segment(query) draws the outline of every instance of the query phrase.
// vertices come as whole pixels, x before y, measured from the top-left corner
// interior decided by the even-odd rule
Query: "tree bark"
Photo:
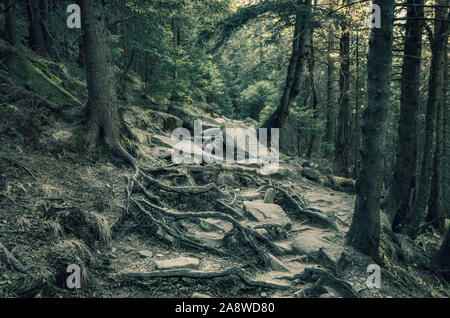
[[[443,175],[443,179],[442,183],[443,187],[443,208],[446,213],[443,217],[450,218],[450,107],[448,107],[448,85],[444,85],[444,89],[443,94],[444,94],[443,121],[443,161],[442,165]],[[448,55],[446,55],[445,63],[446,67],[446,71],[445,76],[444,83],[448,83]]]
[[[329,30],[328,39],[328,46],[327,51],[328,49],[327,66],[327,101],[326,106],[327,108],[326,119],[325,140],[331,148],[334,144],[334,114],[333,91],[333,78],[334,68],[333,64],[334,62],[331,56],[333,45],[332,36],[332,30]],[[333,150],[327,148],[325,155],[327,158],[331,157],[334,152]]]
[[[172,34],[173,50],[174,54],[173,56],[177,58],[178,54],[178,48],[180,45],[181,39],[181,35],[180,26],[179,26],[175,16],[173,16],[171,22]],[[173,77],[174,81],[178,80],[178,73],[176,63],[174,66],[173,73]]]
[[[47,53],[46,50],[45,35],[44,35],[42,19],[41,14],[40,1],[32,0],[27,0],[27,7],[26,5],[27,11],[28,22],[29,38],[29,44],[31,49],[37,53],[41,55],[45,55]]]
[[[340,51],[341,65],[339,85],[340,85],[340,105],[338,117],[338,121],[337,134],[335,142],[334,165],[336,174],[346,177],[350,177],[350,155],[351,151],[350,126],[350,101],[349,97],[350,85],[350,59],[349,55],[350,43],[350,34],[346,21],[342,21],[341,26]],[[350,0],[343,0],[342,4],[348,4]]]
[[[266,121],[262,126],[266,128],[283,128],[285,121],[289,114],[289,108],[293,101],[298,95],[300,91],[301,77],[306,57],[306,40],[307,36],[305,30],[309,26],[309,22],[311,13],[311,0],[297,0],[296,17],[294,35],[292,43],[292,52],[289,63],[285,85],[279,106],[276,110]]]
[[[115,79],[112,71],[110,50],[106,41],[106,37],[102,4],[93,0],[78,0],[81,8],[84,46],[83,44],[89,98],[87,108],[87,126],[88,130],[87,141],[88,149],[92,149],[99,142],[104,142],[111,144],[119,142],[120,122]]]
[[[426,116],[425,140],[421,173],[414,207],[412,215],[406,231],[408,235],[415,237],[419,228],[420,224],[425,218],[426,210],[430,196],[431,185],[433,165],[433,156],[435,148],[436,117],[437,113],[438,105],[442,98],[444,71],[444,64],[446,52],[446,42],[448,38],[446,34],[448,30],[448,23],[441,23],[447,16],[447,8],[436,7],[435,22],[434,38],[430,39],[432,50],[432,57],[429,80],[429,87]],[[447,5],[448,0],[438,0],[437,5],[442,6]]]
[[[412,5],[407,8],[407,17],[411,19],[406,20],[405,35],[405,41],[402,74],[400,110],[400,117],[398,127],[398,137],[397,156],[394,168],[393,180],[388,201],[387,212],[393,222],[393,230],[397,232],[401,231],[404,226],[406,219],[410,215],[412,207],[412,196],[415,190],[416,182],[417,158],[417,117],[419,106],[419,93],[422,44],[422,34],[424,22],[421,18],[424,18],[423,0],[408,0],[407,4]],[[416,3],[419,6],[411,6]]]
[[[353,142],[352,146],[353,154],[353,163],[354,165],[353,174],[356,178],[357,175],[359,158],[360,136],[360,111],[361,107],[360,102],[360,92],[361,88],[359,71],[360,73],[360,61],[359,46],[360,42],[359,33],[357,30],[356,36],[355,61],[356,61],[355,80],[355,102],[353,124]]]
[[[15,14],[16,9],[16,5],[15,1],[7,0],[4,1],[5,9],[5,28],[6,38],[9,43],[15,46],[18,42],[17,28]]]
[[[447,232],[446,238],[444,239],[443,243],[439,252],[438,260],[439,268],[444,271],[446,272],[446,276],[450,278],[450,228]]]
[[[314,75],[315,67],[314,52],[313,31],[309,31],[309,41],[310,45],[308,63],[312,96],[313,121],[312,126],[311,135],[309,140],[308,149],[305,158],[308,162],[311,160],[314,150],[316,141],[317,133],[317,128],[319,116],[318,107],[318,99],[315,80],[315,73]],[[314,5],[317,3],[314,1]]]
[[[380,204],[382,176],[385,148],[386,124],[388,113],[392,67],[393,23],[394,2],[390,0],[374,0],[373,3],[381,7],[381,28],[373,28],[370,35],[367,67],[368,75],[368,102],[363,114],[361,157],[361,169],[357,179],[356,188],[357,193],[354,213],[349,231],[347,235],[347,243],[360,252],[378,260],[379,256],[378,252],[380,237]]]
[[[443,140],[444,128],[444,108],[446,107],[447,95],[445,84],[448,79],[448,67],[447,62],[448,58],[447,51],[447,46],[448,35],[444,41],[444,73],[443,77],[442,94],[438,106],[436,120],[436,135],[435,140],[436,143],[433,162],[433,174],[430,193],[430,197],[428,205],[428,211],[426,219],[427,222],[433,222],[432,225],[436,230],[443,231],[445,227],[445,212],[443,204],[443,158],[444,138]]]
[[[41,26],[46,52],[51,55],[52,53],[52,40],[49,34],[48,29],[48,25],[47,25],[49,10],[47,0],[39,0],[39,13],[40,20],[39,22]]]
[[[442,212],[442,175],[441,171],[442,153],[442,115],[443,111],[442,104],[439,102],[438,107],[436,121],[436,134],[435,141],[436,145],[435,147],[433,163],[433,174],[431,183],[430,196],[428,204],[428,210],[425,222],[433,222],[432,225],[435,229],[442,231],[445,226],[445,219]]]

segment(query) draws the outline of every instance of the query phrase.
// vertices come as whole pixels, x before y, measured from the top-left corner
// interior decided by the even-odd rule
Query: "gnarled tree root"
[[[151,272],[133,272],[121,273],[116,276],[118,280],[131,282],[136,281],[148,280],[153,278],[176,277],[182,277],[200,279],[208,279],[233,275],[239,278],[242,282],[248,286],[276,289],[285,289],[290,287],[284,284],[278,284],[274,282],[259,281],[250,279],[245,275],[244,271],[236,267],[235,267],[221,271],[196,271],[174,270]]]
[[[6,247],[1,243],[0,244],[0,260],[8,264],[14,269],[19,272],[25,274],[29,274],[24,265],[22,265]]]
[[[292,216],[298,217],[300,215],[306,216],[312,220],[312,221],[322,225],[323,226],[334,229],[334,230],[338,230],[336,223],[339,220],[335,217],[325,216],[320,210],[308,207],[306,201],[303,199],[298,198],[300,203],[291,195],[284,189],[279,186],[272,185],[271,187],[280,192],[284,195],[289,204],[298,214]]]
[[[321,286],[328,286],[335,289],[341,293],[343,297],[348,298],[359,298],[359,295],[352,289],[351,285],[344,281],[336,277],[332,274],[325,270],[317,268],[307,268],[303,273],[293,276],[285,277],[285,279],[293,280],[297,279],[304,282],[312,283],[314,284],[309,291],[314,291],[319,290]]]
[[[265,245],[273,252],[279,255],[282,255],[282,250],[274,244],[267,238],[263,235],[252,229],[248,227],[243,225],[230,216],[221,212],[210,211],[200,212],[181,212],[174,209],[171,209],[155,205],[145,200],[141,199],[140,202],[144,203],[154,211],[161,213],[164,215],[174,217],[177,219],[194,218],[217,218],[231,223],[232,225],[243,233],[256,239],[261,241]],[[151,212],[145,211],[149,214]]]

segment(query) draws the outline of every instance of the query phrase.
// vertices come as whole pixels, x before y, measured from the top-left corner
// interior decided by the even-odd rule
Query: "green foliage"
[[[55,103],[74,105],[78,106],[82,106],[82,103],[61,86],[61,82],[53,76],[51,78],[44,74],[43,71],[34,65],[25,57],[18,55],[10,55],[7,60],[7,65],[18,78],[22,81],[24,85],[28,87],[37,94],[43,97],[50,102]]]
[[[264,81],[259,81],[249,86],[241,93],[239,102],[240,114],[242,118],[249,117],[258,121],[260,116],[261,111],[267,107],[271,108],[271,109],[275,107],[278,95],[277,96],[275,88],[271,82],[262,80]]]
[[[135,51],[133,65],[135,70],[145,82],[145,94],[156,97],[161,102],[172,102],[192,104],[196,100],[217,105],[226,114],[231,115],[232,109],[221,74],[211,55],[207,54],[205,48],[198,45],[197,36],[200,30],[210,27],[229,7],[228,1],[216,0],[207,2],[180,0],[169,1],[155,0],[151,1],[135,0],[124,3],[116,2],[112,5],[120,12],[118,18],[131,16],[135,19],[128,20],[122,24],[120,35],[120,45],[123,49],[119,60],[124,66],[130,58],[132,49]],[[136,36],[141,33],[145,36]]]

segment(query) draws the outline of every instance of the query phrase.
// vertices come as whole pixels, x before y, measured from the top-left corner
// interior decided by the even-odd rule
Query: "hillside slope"
[[[194,296],[233,297],[450,297],[450,286],[436,274],[431,262],[443,238],[428,231],[412,242],[409,238],[392,233],[387,218],[383,214],[381,289],[370,289],[366,287],[367,269],[374,261],[343,245],[354,206],[353,182],[331,177],[323,167],[302,167],[303,160],[282,156],[279,171],[270,175],[262,174],[258,165],[171,165],[171,153],[174,143],[170,138],[172,131],[181,126],[192,128],[192,119],[202,119],[205,128],[250,127],[253,121],[236,121],[212,115],[198,107],[190,109],[168,108],[153,103],[149,108],[143,99],[140,105],[124,105],[124,119],[131,133],[123,141],[131,153],[150,168],[137,177],[127,164],[103,152],[89,153],[83,148],[82,108],[86,100],[86,89],[82,79],[71,74],[67,67],[20,53],[2,43],[0,53],[1,65],[0,130],[0,297],[190,297]],[[80,264],[83,274],[81,289],[66,289],[67,268],[71,264]],[[22,76],[25,68],[28,76]]]

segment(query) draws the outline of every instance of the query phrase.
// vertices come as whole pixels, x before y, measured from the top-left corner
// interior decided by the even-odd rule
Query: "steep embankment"
[[[130,167],[103,153],[86,153],[82,145],[83,128],[79,125],[86,91],[81,79],[74,79],[63,66],[21,54],[3,44],[1,51],[1,91],[0,112],[6,119],[0,125],[0,296],[57,297],[189,297],[194,296],[231,297],[356,297],[449,296],[449,287],[433,273],[432,258],[442,238],[427,232],[415,242],[390,232],[387,218],[383,217],[381,289],[366,288],[367,268],[374,261],[344,246],[344,238],[350,222],[354,201],[351,181],[334,178],[322,168],[302,167],[302,160],[282,156],[279,171],[270,175],[262,174],[259,165],[171,165],[171,153],[174,143],[170,138],[172,130],[182,125],[191,128],[193,119],[202,119],[205,130],[252,126],[252,121],[233,121],[226,118],[213,118],[199,108],[185,109],[157,107],[127,106],[124,118],[132,133],[124,142],[136,157],[149,167],[136,176]],[[82,288],[74,291],[64,288],[68,264],[78,264],[83,268]]]

